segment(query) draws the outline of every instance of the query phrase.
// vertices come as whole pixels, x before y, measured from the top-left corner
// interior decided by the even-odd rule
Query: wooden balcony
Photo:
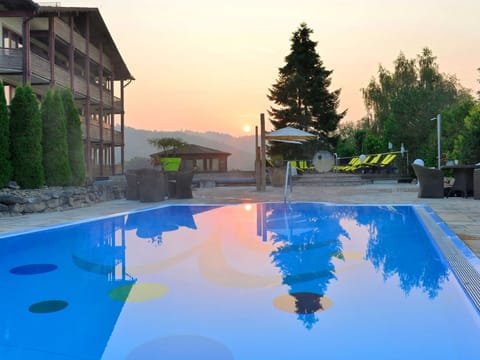
[[[21,73],[23,70],[23,49],[18,49],[0,48],[0,73],[6,74],[11,73]]]
[[[50,68],[50,64],[48,60],[32,52],[31,57],[32,76],[41,79],[47,83],[49,82],[51,77]],[[121,99],[114,96],[112,104],[112,92],[104,88],[102,90],[103,105],[106,110],[113,107],[114,113],[119,113],[122,109]],[[70,72],[62,67],[55,64],[55,80],[57,85],[66,88],[70,88]],[[76,75],[74,78],[74,84],[76,97],[87,97],[87,83],[85,79]],[[100,87],[96,84],[90,84],[90,94],[91,102],[95,104],[100,104]],[[1,63],[14,62],[15,60],[18,64],[18,59],[9,61],[3,57],[0,57],[0,69],[2,68]],[[21,68],[23,71],[23,60]]]
[[[55,32],[57,36],[63,39],[66,43],[70,43],[70,28],[68,24],[58,18],[55,18],[54,23]],[[74,31],[73,36],[73,43],[76,49],[78,49],[81,53],[85,54],[87,46],[86,47],[87,41],[80,33]],[[99,64],[100,64],[100,50],[91,43],[89,45],[89,55],[92,60]],[[104,68],[111,69],[112,65],[110,58],[105,54],[103,54],[102,60]]]
[[[92,121],[90,124],[90,137],[92,142],[100,142],[101,138],[100,137],[100,127],[97,121]],[[110,125],[103,123],[103,144],[112,144],[112,133]],[[119,146],[123,145],[123,140],[121,131],[115,131],[115,129],[113,133],[114,137],[115,146]],[[84,119],[82,119],[82,123],[81,125],[83,137],[85,140],[86,136],[86,128]]]

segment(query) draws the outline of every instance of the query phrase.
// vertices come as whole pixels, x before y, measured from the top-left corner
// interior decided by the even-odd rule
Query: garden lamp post
[[[440,169],[441,165],[441,116],[439,113],[436,117],[429,119],[432,120],[437,120],[437,159],[438,169]]]

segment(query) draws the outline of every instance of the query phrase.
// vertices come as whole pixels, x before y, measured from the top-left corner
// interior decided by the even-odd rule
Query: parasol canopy
[[[271,132],[265,135],[265,139],[272,141],[284,141],[288,142],[292,141],[299,142],[315,139],[315,135],[292,127],[286,127]]]

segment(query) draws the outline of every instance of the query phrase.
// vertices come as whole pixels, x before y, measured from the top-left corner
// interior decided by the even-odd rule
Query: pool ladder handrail
[[[289,161],[287,161],[286,168],[285,176],[284,193],[283,191],[284,205],[287,201],[287,193],[288,185],[290,182],[290,193],[292,193],[293,187],[293,179],[292,174],[291,165]]]

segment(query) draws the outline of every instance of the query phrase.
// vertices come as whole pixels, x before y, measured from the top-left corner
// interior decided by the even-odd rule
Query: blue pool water
[[[331,205],[319,203],[265,203],[221,206],[167,206],[41,230],[0,236],[0,271],[3,290],[0,302],[0,359],[237,359],[423,359],[479,359],[480,312],[460,281],[461,266],[469,265],[478,277],[479,261],[426,206]],[[461,259],[452,268],[443,251],[449,248]],[[437,238],[448,238],[442,245]]]

